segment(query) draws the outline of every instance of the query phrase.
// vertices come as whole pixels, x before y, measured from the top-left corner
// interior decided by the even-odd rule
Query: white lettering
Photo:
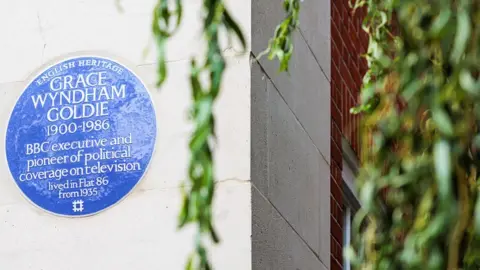
[[[62,89],[62,87],[61,82],[58,81],[61,81],[61,77],[56,77],[54,78],[50,81],[50,89],[53,91],[57,91]]]

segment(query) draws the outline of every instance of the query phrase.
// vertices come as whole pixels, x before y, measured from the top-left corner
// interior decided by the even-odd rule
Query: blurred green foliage
[[[480,136],[478,129],[480,118],[480,53],[479,49],[480,33],[480,0],[359,0],[353,8],[366,8],[368,12],[363,25],[370,37],[367,55],[369,70],[364,79],[360,103],[352,112],[363,114],[362,130],[361,167],[357,181],[359,197],[363,206],[354,219],[354,245],[345,250],[345,255],[351,259],[355,269],[480,269],[480,209],[478,171],[480,164]],[[394,26],[399,29],[394,33]]]
[[[215,122],[213,112],[214,103],[220,91],[223,76],[226,66],[223,50],[220,44],[220,36],[224,30],[224,33],[238,39],[242,47],[246,50],[246,41],[240,28],[226,8],[222,0],[204,0],[201,14],[203,22],[203,35],[207,44],[207,50],[204,56],[199,59],[192,58],[191,63],[190,81],[193,103],[190,113],[194,126],[189,145],[190,153],[190,159],[188,173],[189,178],[183,187],[183,204],[179,217],[179,229],[191,224],[197,226],[197,233],[195,239],[195,249],[189,257],[185,269],[203,269],[207,270],[212,268],[208,256],[204,236],[208,236],[213,243],[218,243],[219,239],[213,225],[213,211],[212,207],[215,189],[214,164],[212,154],[215,135]],[[158,66],[158,86],[162,85],[167,77],[166,43],[179,27],[182,19],[183,4],[181,0],[172,1],[166,0],[159,0],[154,10],[152,29],[157,44]],[[201,80],[201,78],[208,78],[208,80]]]
[[[213,152],[215,140],[215,117],[213,113],[213,108],[221,89],[224,72],[227,67],[220,38],[222,34],[238,40],[245,51],[247,47],[243,32],[227,8],[223,0],[204,0],[200,15],[203,21],[203,37],[208,49],[203,56],[191,59],[190,76],[191,95],[193,101],[191,109],[191,119],[194,125],[189,144],[190,158],[188,173],[188,179],[183,187],[183,204],[179,217],[179,229],[183,228],[188,225],[196,226],[195,248],[189,257],[186,266],[186,270],[205,270],[212,269],[207,252],[207,243],[218,243],[219,239],[213,224],[213,203],[215,192],[215,182]],[[157,86],[161,87],[167,78],[167,61],[166,42],[174,35],[181,25],[184,5],[181,0],[158,0],[153,12],[152,31],[154,35],[157,47],[158,63],[158,82]],[[279,58],[281,72],[288,69],[288,65],[293,49],[292,35],[298,25],[300,5],[299,0],[284,0],[283,7],[287,14],[285,18],[277,28],[265,52],[269,54],[270,59]]]

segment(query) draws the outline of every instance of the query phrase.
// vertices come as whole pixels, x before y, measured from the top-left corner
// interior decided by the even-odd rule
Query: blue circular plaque
[[[84,216],[91,215],[110,207],[126,196],[140,181],[152,157],[156,136],[156,119],[153,105],[147,89],[138,77],[126,67],[110,59],[99,57],[82,56],[63,60],[47,68],[31,81],[15,105],[9,121],[6,137],[6,155],[9,168],[17,185],[26,197],[37,206],[51,213],[64,216]]]

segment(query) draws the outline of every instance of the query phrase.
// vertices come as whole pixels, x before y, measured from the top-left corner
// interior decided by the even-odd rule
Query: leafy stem
[[[293,39],[293,35],[294,31],[298,28],[299,24],[300,6],[300,0],[284,0],[283,7],[286,13],[286,18],[275,28],[274,36],[270,39],[268,47],[263,52],[259,54],[258,58],[268,55],[269,60],[278,59],[280,63],[279,71],[288,71],[290,58],[291,58],[293,51],[294,44]]]
[[[179,218],[179,229],[191,224],[196,226],[195,248],[189,258],[186,266],[186,270],[195,269],[207,270],[212,268],[206,246],[206,236],[214,243],[219,243],[219,238],[213,225],[213,203],[215,192],[215,179],[213,154],[215,138],[215,117],[213,113],[213,108],[221,89],[224,72],[226,68],[226,62],[220,42],[221,35],[225,33],[239,41],[244,50],[247,48],[246,40],[241,29],[225,5],[224,0],[203,0],[202,18],[203,22],[203,36],[208,48],[202,57],[192,58],[190,64],[190,78],[191,94],[193,102],[191,109],[191,120],[195,125],[189,142],[190,158],[188,172],[188,179],[183,186],[183,202]],[[158,86],[162,86],[167,77],[167,60],[166,43],[180,27],[182,20],[183,9],[181,0],[158,0],[153,13],[152,30],[156,41],[158,56]],[[287,70],[289,60],[293,50],[292,34],[298,25],[300,7],[299,0],[285,0],[283,5],[287,13],[286,19],[278,26],[266,52],[270,53],[270,59],[277,57],[281,63],[280,70]]]

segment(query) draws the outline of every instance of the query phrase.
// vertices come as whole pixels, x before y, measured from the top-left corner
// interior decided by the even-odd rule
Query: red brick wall
[[[359,144],[357,128],[360,118],[349,113],[350,108],[356,105],[362,79],[367,69],[367,63],[361,55],[365,53],[368,43],[368,38],[361,28],[362,21],[365,15],[364,10],[357,10],[354,15],[349,6],[349,0],[331,0],[331,123],[331,270],[342,269],[342,227],[343,223],[342,176],[342,157],[341,138],[344,137],[356,153],[359,151]]]

